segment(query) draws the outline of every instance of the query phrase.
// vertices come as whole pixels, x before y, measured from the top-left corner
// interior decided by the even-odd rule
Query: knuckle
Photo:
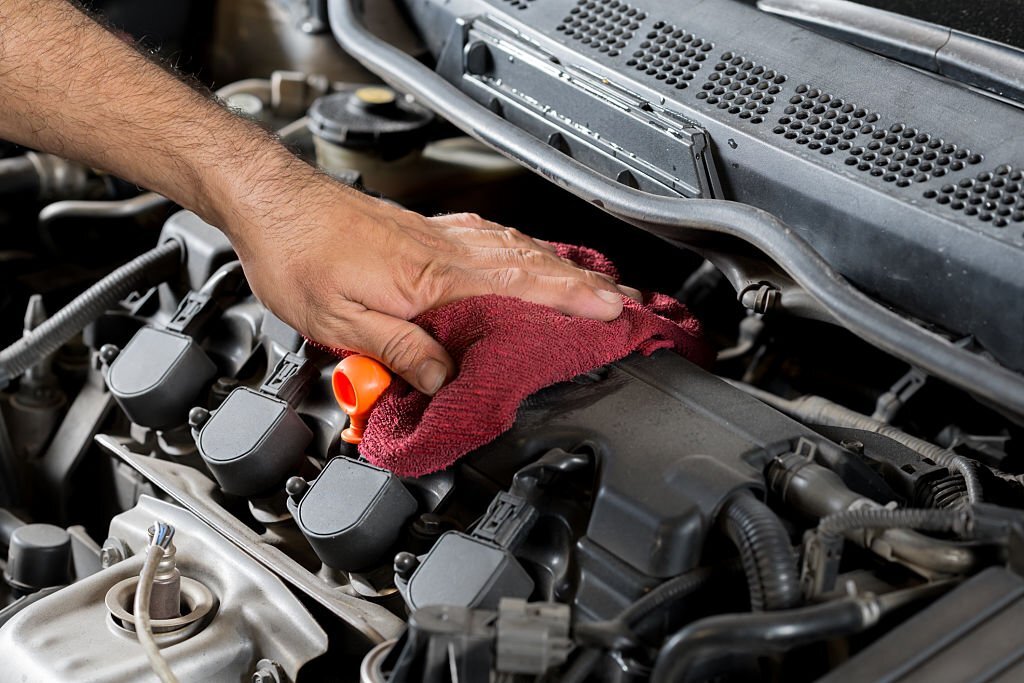
[[[426,301],[433,302],[439,299],[447,289],[451,273],[451,269],[447,263],[433,258],[407,259],[404,264],[405,269],[404,286],[400,287],[401,294],[406,301],[410,303]]]
[[[381,357],[393,371],[402,374],[412,371],[416,366],[420,353],[420,348],[417,330],[414,326],[405,326],[387,340],[380,351]]]
[[[491,271],[491,281],[495,291],[502,294],[517,294],[522,291],[526,283],[527,273],[520,268],[512,267],[510,268],[503,268]]]
[[[570,297],[576,297],[590,292],[594,289],[588,284],[582,280],[578,279],[567,278],[563,280],[562,288],[565,294]]]
[[[507,227],[501,230],[501,234],[506,241],[511,244],[517,244],[523,242],[525,239],[525,235],[516,228]]]
[[[508,261],[513,267],[522,268],[538,267],[544,264],[547,259],[539,252],[523,247],[513,247],[506,252]]]
[[[461,213],[453,214],[447,217],[446,221],[472,228],[482,228],[486,225],[486,221],[478,214],[470,212],[465,212]]]

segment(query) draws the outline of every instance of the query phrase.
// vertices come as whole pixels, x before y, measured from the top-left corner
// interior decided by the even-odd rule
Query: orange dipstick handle
[[[365,356],[352,355],[339,362],[332,375],[332,385],[335,397],[341,408],[350,418],[350,424],[341,434],[342,441],[352,444],[360,444],[370,412],[380,397],[391,383],[391,375],[387,368],[377,361]]]

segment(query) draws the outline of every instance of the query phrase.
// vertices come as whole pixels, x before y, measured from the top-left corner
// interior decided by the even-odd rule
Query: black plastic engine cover
[[[977,340],[1006,366],[1024,368],[1024,139],[1024,113],[1018,108],[812,32],[733,0],[404,0],[410,14],[438,61],[437,72],[486,107],[601,173],[653,193],[687,196],[722,196],[763,208],[791,225],[838,270],[861,287],[905,311]]]
[[[644,576],[660,578],[675,576],[697,566],[710,525],[723,501],[737,489],[763,489],[762,469],[772,456],[789,450],[800,436],[813,437],[812,432],[672,352],[658,352],[650,357],[634,356],[571,382],[559,384],[534,395],[521,406],[514,429],[468,457],[461,466],[496,482],[506,481],[518,468],[552,449],[590,450],[597,456],[598,472],[594,503],[586,534],[588,540]]]

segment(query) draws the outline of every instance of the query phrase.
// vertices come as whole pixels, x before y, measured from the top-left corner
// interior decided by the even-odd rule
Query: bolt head
[[[194,407],[189,411],[188,418],[188,422],[191,428],[195,430],[198,430],[202,428],[210,418],[211,415],[209,411],[201,407]]]
[[[100,348],[99,353],[100,360],[106,365],[109,365],[116,359],[120,352],[120,348],[113,344],[105,344]]]
[[[297,476],[293,476],[286,481],[285,488],[286,493],[292,498],[297,500],[303,496],[309,488],[309,483],[301,477]]]
[[[104,543],[100,552],[100,562],[103,569],[108,568],[126,559],[127,552],[123,541],[114,537],[110,537]]]
[[[408,580],[419,565],[420,563],[419,558],[412,553],[404,551],[398,553],[394,559],[394,571],[402,579]]]

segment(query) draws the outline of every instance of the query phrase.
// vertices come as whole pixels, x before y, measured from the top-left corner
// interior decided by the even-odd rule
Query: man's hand
[[[322,176],[312,176],[302,191],[298,211],[287,204],[231,229],[247,274],[257,296],[281,318],[316,341],[376,357],[422,392],[433,395],[457,370],[445,350],[423,330],[407,321],[421,312],[464,297],[492,293],[514,296],[550,306],[569,314],[604,320],[615,319],[622,310],[622,294],[638,296],[634,289],[620,288],[603,275],[582,270],[557,256],[549,245],[467,213],[429,219],[356,193]]]
[[[637,294],[597,274],[586,272],[557,257],[546,244],[470,215],[427,219],[357,193],[314,171],[255,125],[240,119],[154,64],[64,0],[4,0],[0,5],[0,138],[87,163],[165,195],[226,232],[238,252],[254,292],[278,316],[317,342],[364,352],[381,360],[420,390],[432,394],[455,372],[451,359],[437,343],[408,320],[423,311],[468,296],[491,293],[522,297],[572,314],[603,320],[615,318],[623,308],[620,293]]]

